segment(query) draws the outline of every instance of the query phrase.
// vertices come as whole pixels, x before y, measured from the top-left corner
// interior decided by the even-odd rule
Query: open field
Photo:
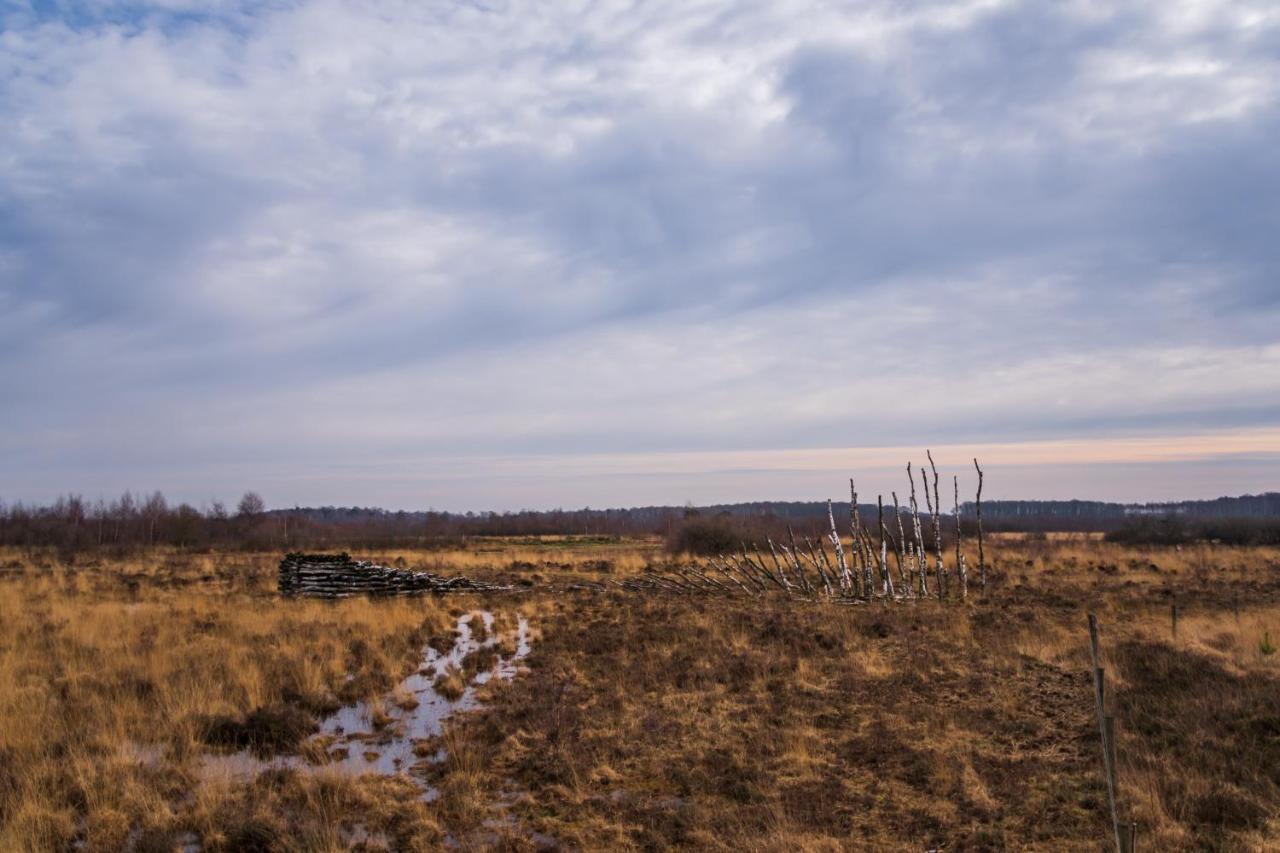
[[[865,850],[1104,849],[1109,829],[1085,623],[1086,611],[1097,612],[1117,727],[1121,810],[1138,824],[1141,849],[1269,850],[1280,843],[1280,549],[1210,547],[1131,549],[1083,537],[1002,540],[988,549],[995,571],[990,593],[963,604],[928,601],[856,606],[571,590],[576,581],[620,579],[668,558],[657,541],[558,538],[484,541],[455,551],[360,553],[385,563],[505,581],[517,589],[508,593],[415,599],[282,600],[275,592],[277,553],[188,553],[161,549],[63,562],[51,551],[0,552],[0,850],[166,850],[465,849],[852,849]],[[442,655],[434,691],[453,696],[473,684],[476,709],[444,718],[398,774],[357,773],[334,755],[384,749],[397,721],[415,713],[402,686],[423,668],[424,645]],[[358,701],[377,721],[365,740],[337,743],[326,723]],[[492,646],[461,648],[459,616],[492,611],[492,628],[470,626]],[[479,685],[472,679],[505,659],[511,671]],[[528,653],[517,660],[514,629],[527,623]],[[1171,604],[1180,606],[1175,638]]]

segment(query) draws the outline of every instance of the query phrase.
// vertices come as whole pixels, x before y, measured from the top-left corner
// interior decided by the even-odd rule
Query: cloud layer
[[[1280,16],[1268,2],[1099,3],[509,2],[82,2],[44,2],[0,14],[0,499],[45,498],[67,489],[163,488],[194,500],[256,486],[274,503],[356,502],[471,507],[805,496],[811,479],[716,469],[713,452],[1083,439],[1238,431],[1280,423],[1280,150]],[[1249,489],[1280,474],[1275,448],[1224,444],[1210,481],[1166,461],[1127,483],[1159,497]],[[599,486],[589,458],[628,453],[634,464]],[[539,487],[510,483],[528,458],[557,460]],[[691,453],[683,477],[656,474],[645,460],[661,453]],[[1073,489],[1084,497],[1119,495],[1103,468]],[[458,459],[477,459],[474,477],[434,476]],[[1061,490],[1026,479],[1020,495]]]

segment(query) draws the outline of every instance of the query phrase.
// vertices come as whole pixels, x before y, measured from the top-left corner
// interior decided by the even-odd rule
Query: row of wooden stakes
[[[776,594],[809,599],[822,598],[847,602],[888,599],[968,597],[970,580],[963,544],[958,477],[954,477],[954,579],[944,560],[942,511],[939,490],[939,475],[931,454],[927,452],[932,478],[932,496],[928,474],[920,467],[928,519],[931,527],[932,555],[926,545],[912,464],[906,466],[911,489],[907,508],[901,507],[896,492],[891,493],[897,535],[886,525],[883,495],[878,497],[878,524],[873,532],[862,522],[855,480],[850,480],[849,528],[850,550],[847,554],[831,500],[827,503],[829,531],[816,541],[806,537],[802,547],[789,527],[787,544],[767,539],[768,558],[759,547],[742,545],[739,553],[721,554],[701,565],[678,566],[663,571],[651,570],[619,584],[625,589],[754,596]],[[974,458],[978,481],[975,509],[978,558],[977,584],[985,592],[987,576],[981,514],[983,471]]]

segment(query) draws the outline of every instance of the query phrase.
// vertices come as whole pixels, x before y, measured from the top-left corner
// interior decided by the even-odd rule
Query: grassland
[[[41,551],[0,553],[0,850],[211,850],[440,849],[616,849],[1099,850],[1108,828],[1085,630],[1085,611],[1098,612],[1118,727],[1121,799],[1145,849],[1267,850],[1280,848],[1280,597],[1280,551],[1216,547],[1134,550],[1080,537],[998,541],[992,590],[965,605],[930,602],[855,607],[571,590],[574,580],[620,578],[666,558],[652,541],[497,540],[459,550],[362,554],[385,562],[506,580],[519,590],[493,596],[327,602],[282,600],[274,592],[276,553],[192,554],[158,549],[124,557],[61,558]],[[429,773],[438,797],[428,802],[406,776],[353,776],[326,765],[307,739],[314,721],[348,701],[378,701],[419,664],[423,644],[446,645],[457,615],[478,607],[528,617],[537,637],[521,676],[485,689],[481,710],[449,719],[439,743],[447,757]],[[299,754],[319,767],[272,769],[251,778],[219,778],[202,771],[202,757],[226,750],[247,743],[259,754]],[[1169,615],[1174,602],[1181,611],[1175,638]]]

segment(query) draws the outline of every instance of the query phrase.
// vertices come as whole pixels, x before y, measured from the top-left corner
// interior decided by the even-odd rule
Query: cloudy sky
[[[99,0],[4,0],[0,10],[0,499],[45,500],[72,489],[92,497],[143,488],[198,502],[258,489],[272,506],[333,503],[458,509],[618,505],[836,496],[851,472],[871,491],[898,487],[898,465],[930,448],[951,469],[982,453],[993,496],[1167,499],[1280,488],[1280,14],[1273,2],[841,2],[678,0],[659,2]]]

